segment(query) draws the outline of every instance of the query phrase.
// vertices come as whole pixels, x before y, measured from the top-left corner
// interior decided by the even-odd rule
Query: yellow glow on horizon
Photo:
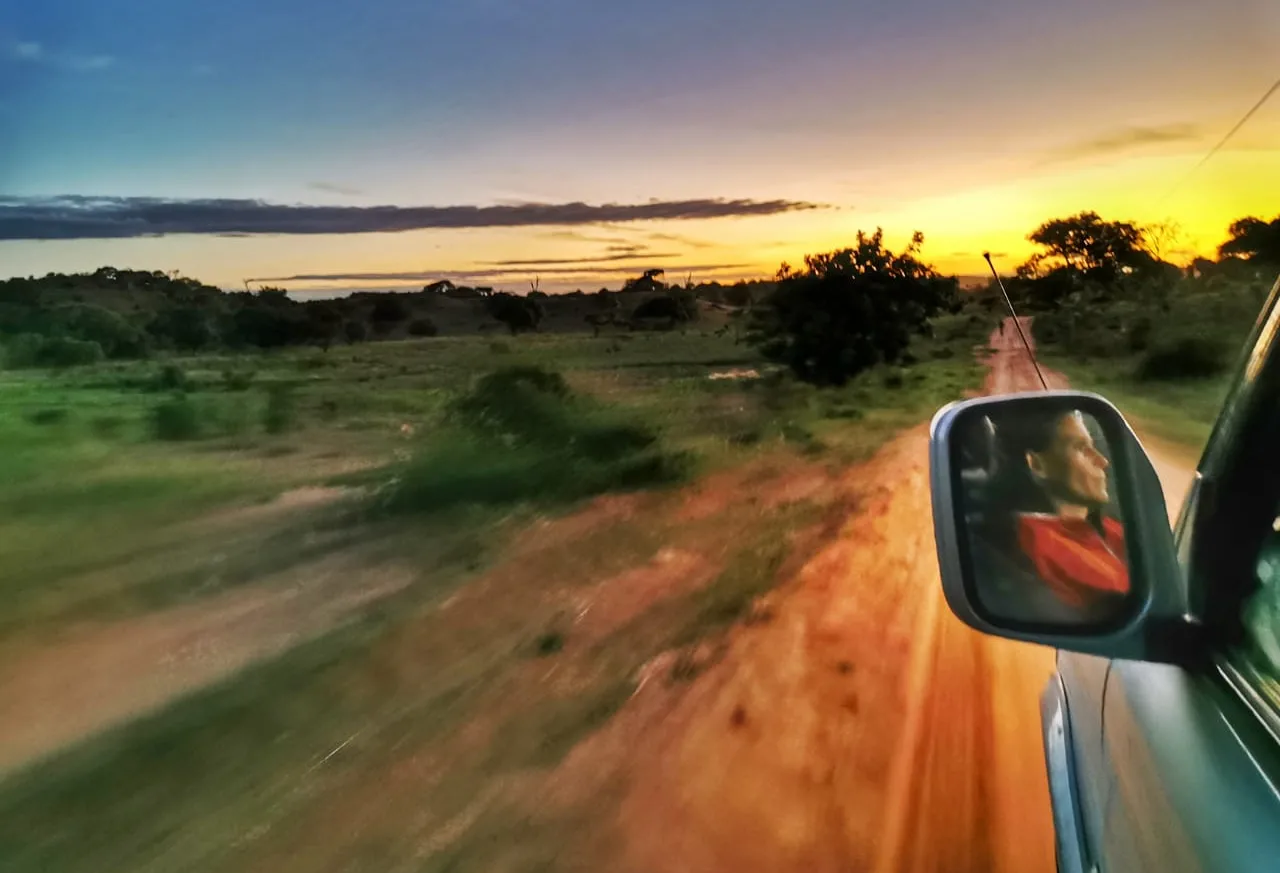
[[[557,228],[541,227],[419,231],[383,234],[225,238],[196,236],[92,241],[55,241],[24,246],[13,266],[23,274],[94,269],[107,264],[122,268],[174,270],[228,288],[239,288],[242,279],[358,273],[370,278],[337,280],[280,279],[274,283],[291,288],[422,286],[423,279],[383,277],[379,274],[504,270],[499,262],[524,261],[504,277],[476,278],[473,283],[524,291],[537,274],[546,289],[617,287],[627,275],[652,267],[664,267],[672,281],[682,281],[689,268],[719,266],[726,269],[693,269],[693,280],[772,276],[782,262],[802,264],[804,255],[852,245],[856,232],[883,227],[889,247],[900,250],[915,229],[925,233],[924,259],[946,273],[977,275],[986,269],[980,253],[991,250],[1002,270],[1011,270],[1034,251],[1026,236],[1043,221],[1093,209],[1107,220],[1131,220],[1143,225],[1170,220],[1181,228],[1179,247],[1211,257],[1233,221],[1250,214],[1267,220],[1280,214],[1280,148],[1221,151],[1170,197],[1165,196],[1199,159],[1199,154],[1134,157],[1102,164],[1045,168],[1044,174],[965,190],[963,179],[948,193],[908,200],[893,208],[874,212],[853,208],[803,211],[763,217]],[[618,268],[622,272],[599,272],[590,264],[574,265],[576,259],[605,259],[627,244],[645,247],[633,260],[597,260],[599,266]]]

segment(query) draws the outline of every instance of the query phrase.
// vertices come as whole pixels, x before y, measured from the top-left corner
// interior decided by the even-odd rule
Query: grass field
[[[817,392],[770,373],[750,348],[709,332],[438,338],[251,356],[217,356],[0,374],[0,474],[9,486],[0,501],[7,538],[0,562],[0,690],[92,633],[95,645],[135,646],[170,620],[197,621],[217,604],[238,647],[266,609],[281,644],[257,657],[250,645],[234,670],[206,672],[179,693],[12,770],[0,784],[0,853],[6,870],[578,869],[607,847],[611,772],[559,803],[534,802],[574,748],[631,696],[639,669],[664,652],[678,652],[673,678],[695,674],[723,628],[737,620],[848,512],[850,496],[836,487],[839,471],[981,381],[973,353],[992,327],[967,313],[938,320],[935,338],[916,343],[914,365],[870,371],[843,389]],[[393,512],[377,511],[379,494],[418,475],[432,458],[430,483],[466,481],[467,464],[506,463],[483,447],[459,449],[453,402],[484,374],[514,364],[556,370],[605,436],[648,433],[642,452],[683,461],[656,491],[606,465],[592,493],[541,494],[571,450],[541,445],[520,449],[543,478],[480,505],[420,499]],[[356,607],[339,611],[333,600],[370,592]],[[300,620],[321,607],[334,610],[330,623]],[[713,378],[750,369],[760,378]]]
[[[1046,364],[1065,373],[1074,387],[1095,391],[1113,400],[1144,432],[1173,443],[1198,456],[1219,413],[1249,335],[1269,291],[1270,285],[1231,283],[1203,287],[1192,282],[1171,296],[1162,310],[1124,302],[1098,307],[1080,317],[1080,326],[1073,339],[1061,314],[1038,315],[1035,324],[1039,355]],[[1142,342],[1134,342],[1133,329],[1138,326],[1145,328]]]

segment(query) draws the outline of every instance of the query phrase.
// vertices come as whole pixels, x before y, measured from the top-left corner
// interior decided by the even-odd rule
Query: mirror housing
[[[986,397],[957,402],[940,409],[930,424],[930,473],[936,547],[945,597],[952,612],[968,626],[990,635],[1104,657],[1184,664],[1199,655],[1198,622],[1192,617],[1160,481],[1141,444],[1119,411],[1103,397],[1088,392],[1052,391]],[[1023,512],[1001,503],[1003,491],[983,487],[996,473],[991,465],[1003,434],[1017,433],[1027,421],[1059,421],[1070,413],[1079,413],[1078,422],[1090,422],[1097,441],[1080,450],[1098,461],[1093,473],[1104,469],[1107,485],[1099,486],[1108,506],[1118,507],[1119,519],[1107,518],[1105,535],[1100,513],[1091,511],[1089,523],[1081,519],[1063,521],[1055,512],[1070,510],[1070,500],[1049,500],[1054,512]],[[1045,577],[1048,562],[1061,577],[1063,568],[1104,565],[1117,589],[1095,600],[1107,604],[1102,611],[1067,605],[1054,596],[1063,580]],[[987,559],[994,553],[976,534],[982,519],[1002,513],[1013,521],[1008,528],[1024,534],[995,563]],[[1062,544],[1066,558],[1056,563],[1041,561],[1027,526],[1058,536],[1060,527],[1081,541]],[[1040,454],[1018,449],[1004,455],[1000,475],[1020,467],[1019,474],[1044,474]],[[1029,604],[1018,609],[992,610],[990,591],[1014,591]],[[1070,477],[1069,461],[1061,475]]]

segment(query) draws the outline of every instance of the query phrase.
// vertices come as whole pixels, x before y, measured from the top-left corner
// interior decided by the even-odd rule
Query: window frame
[[[1178,547],[1194,612],[1206,625],[1211,667],[1218,680],[1254,714],[1275,743],[1280,747],[1280,694],[1268,689],[1245,647],[1250,642],[1243,611],[1257,584],[1254,568],[1261,548],[1280,510],[1280,465],[1271,460],[1280,444],[1280,329],[1280,281],[1278,277],[1243,348],[1230,391],[1212,431],[1176,529]]]

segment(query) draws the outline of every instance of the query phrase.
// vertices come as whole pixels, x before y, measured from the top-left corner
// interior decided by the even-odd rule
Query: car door
[[[1275,348],[1279,316],[1274,289],[1241,366],[1241,372],[1212,436],[1178,526],[1178,544],[1190,596],[1203,630],[1203,654],[1184,666],[1115,660],[1104,683],[1102,756],[1107,788],[1100,853],[1094,856],[1100,871],[1239,873],[1280,870],[1280,632],[1280,357]]]
[[[1058,678],[1065,701],[1065,715],[1069,729],[1076,794],[1075,800],[1087,857],[1098,857],[1101,850],[1105,804],[1111,777],[1103,761],[1103,694],[1107,672],[1111,662],[1106,658],[1090,655],[1060,651],[1057,657]]]

